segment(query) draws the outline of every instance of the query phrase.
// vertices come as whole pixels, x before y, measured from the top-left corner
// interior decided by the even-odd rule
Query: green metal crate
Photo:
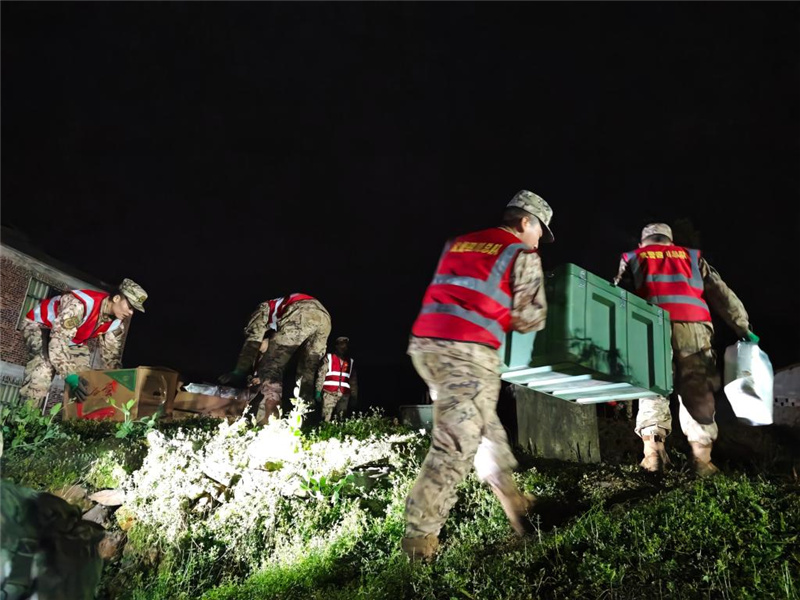
[[[424,428],[427,432],[431,432],[433,425],[433,404],[426,404],[424,405],[403,405],[399,407],[401,423],[408,425],[416,429]]]
[[[546,274],[545,287],[548,304],[547,326],[542,332],[523,334],[511,332],[500,350],[504,366],[503,379],[565,400],[581,403],[594,403],[668,395],[672,391],[671,336],[669,315],[666,311],[573,264],[565,264]]]

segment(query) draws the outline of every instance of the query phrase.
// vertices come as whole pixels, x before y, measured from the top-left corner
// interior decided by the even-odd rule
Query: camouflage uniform
[[[51,330],[27,318],[22,329],[22,334],[26,344],[29,359],[26,365],[23,383],[20,392],[21,396],[34,401],[40,406],[45,403],[55,370],[62,378],[72,373],[90,369],[91,352],[87,344],[73,345],[72,341],[85,314],[85,305],[70,293],[64,293],[61,298],[58,314]],[[122,323],[120,327],[98,337],[103,361],[107,369],[120,368],[122,344],[126,324]],[[111,299],[105,299],[101,308],[102,323],[113,319],[107,312],[106,306]]]
[[[0,487],[0,528],[3,537],[0,552],[0,597],[4,600],[20,600],[31,598],[42,600],[90,600],[94,598],[101,575],[103,563],[98,553],[98,544],[104,536],[104,530],[100,525],[83,519],[80,510],[58,497],[18,486],[7,480],[2,480]]]
[[[324,421],[330,422],[334,416],[341,418],[347,414],[348,408],[353,409],[357,403],[358,389],[357,373],[354,366],[349,381],[350,387],[350,391],[347,395],[340,392],[328,392],[323,389],[323,385],[328,369],[328,363],[327,356],[323,356],[317,375],[316,382],[317,391],[321,392],[322,400],[322,416]]]
[[[325,422],[330,422],[335,417],[340,420],[346,415],[349,402],[349,396],[338,392],[334,393],[322,390],[322,417]]]
[[[474,464],[478,478],[489,484],[502,503],[506,513],[518,511],[527,500],[518,490],[511,474],[518,464],[510,448],[505,430],[499,420],[496,410],[501,385],[499,353],[491,347],[475,343],[410,336],[408,351],[416,370],[428,386],[434,409],[434,422],[431,445],[416,481],[406,500],[404,549],[411,557],[416,552],[425,557],[438,543],[437,536],[457,498],[455,490]],[[537,331],[544,328],[547,309],[540,256],[534,253],[520,253],[515,260],[511,273],[512,300],[511,313],[511,329],[521,332]],[[551,240],[553,235],[546,229],[553,211],[540,198],[532,194],[537,200],[537,214]],[[429,541],[434,547],[427,548],[420,543]],[[546,207],[544,214],[538,201]],[[517,504],[509,509],[509,502]]]
[[[709,445],[717,438],[718,429],[714,419],[715,411],[714,392],[720,388],[720,379],[716,362],[716,354],[712,347],[714,330],[711,322],[688,322],[672,321],[672,342],[675,389],[679,396],[679,418],[681,427],[689,442]],[[738,336],[744,337],[749,329],[749,317],[741,301],[722,279],[718,272],[702,256],[698,262],[703,283],[703,298],[724,320]],[[640,399],[635,432],[641,437],[657,435],[663,437],[670,435],[672,422],[668,399],[664,397]],[[634,289],[632,276],[623,258],[613,284],[622,284],[628,289]],[[651,224],[642,231],[642,239],[657,232],[672,238],[671,228],[663,224]]]
[[[270,339],[268,347],[258,363],[257,369],[263,403],[259,403],[257,419],[262,424],[269,415],[277,415],[281,403],[284,371],[289,361],[296,352],[300,352],[296,376],[296,393],[309,402],[313,401],[315,377],[318,366],[327,349],[327,341],[331,328],[331,319],[329,313],[317,299],[297,301],[288,306],[277,323],[277,330]],[[251,365],[255,357],[255,351],[249,359],[249,348],[257,349],[268,332],[269,304],[264,302],[251,317],[245,331],[246,341],[238,362],[242,369],[249,360]]]

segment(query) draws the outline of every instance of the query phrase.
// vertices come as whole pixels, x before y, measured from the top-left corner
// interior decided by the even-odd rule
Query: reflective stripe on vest
[[[354,365],[354,360],[348,360],[348,370],[344,371],[341,369],[343,361],[336,354],[327,354],[328,364],[328,370],[325,376],[325,380],[323,384],[323,390],[334,393],[339,392],[346,394],[350,394],[350,385],[349,381]],[[334,365],[334,359],[336,359],[336,365]]]
[[[666,304],[688,304],[700,307],[708,310],[708,306],[706,302],[701,299],[685,295],[662,295],[660,296],[653,296],[648,299],[649,302],[659,305]]]
[[[270,309],[267,321],[267,327],[276,331],[278,322],[285,312],[288,307],[297,302],[305,300],[316,300],[313,296],[301,293],[294,293],[286,297],[281,297],[268,301]]]
[[[76,346],[84,343],[89,339],[97,337],[105,333],[109,330],[116,320],[101,323],[101,314],[102,302],[110,296],[106,293],[77,290],[71,292],[80,300],[84,303],[85,307],[84,319],[79,326],[72,341]]]
[[[70,346],[78,346],[90,339],[111,331],[115,330],[121,326],[122,320],[116,319],[98,324],[101,317],[100,312],[102,301],[109,297],[107,293],[88,290],[71,290],[70,293],[76,297],[84,306],[84,314],[82,320],[76,327],[76,332],[70,342]],[[30,319],[47,327],[52,327],[60,311],[60,304],[63,296],[56,296],[41,302],[25,316]]]
[[[687,276],[681,273],[645,273],[646,269],[643,269],[637,251],[625,252],[623,256],[631,271],[636,289],[637,294],[643,297],[652,303],[667,309],[673,321],[711,321],[708,305],[702,297],[702,293],[704,288],[699,266],[700,252],[695,249],[687,249],[675,245],[675,251],[686,251],[689,256],[691,276]],[[683,284],[696,291],[696,295],[660,293],[656,292],[657,284]],[[663,249],[657,252],[665,252]],[[668,258],[665,260],[677,260]]]
[[[528,245],[521,243],[514,243],[507,246],[492,266],[489,276],[486,280],[473,277],[453,275],[435,275],[430,285],[451,285],[477,292],[493,300],[510,311],[512,304],[512,296],[500,288],[501,280],[519,251],[529,250]],[[434,302],[423,305],[420,314],[440,314],[454,316],[465,320],[489,332],[496,341],[498,347],[504,340],[505,332],[499,322],[484,316],[476,311],[465,308],[456,304],[444,304]],[[447,246],[442,254],[444,258],[451,246]]]
[[[56,299],[59,303],[61,296],[59,296],[49,303],[47,309],[47,317],[48,321],[52,324],[56,317]]]
[[[95,309],[95,300],[90,296],[84,292],[80,290],[72,290],[72,294],[82,300],[85,306],[84,318],[83,319],[78,327],[79,330],[87,321],[93,313]]]
[[[470,322],[488,331],[501,343],[504,338],[504,331],[498,322],[478,314],[477,312],[466,309],[457,305],[436,304],[432,303],[422,307],[420,314],[445,314],[458,317]]]
[[[514,258],[519,251],[528,249],[527,245],[519,243],[509,245],[498,258],[493,267],[489,279],[483,280],[477,278],[451,275],[436,275],[432,281],[432,285],[454,285],[482,293],[510,309],[512,302],[512,297],[499,287],[500,281]]]
[[[521,243],[518,237],[506,229],[496,227],[459,236],[445,245],[433,278],[425,293],[421,310],[412,327],[412,336],[426,337],[483,344],[498,349],[502,343],[505,333],[511,328],[511,312],[513,292],[511,288],[511,266],[519,253],[531,249],[526,245]]]
[[[60,303],[61,295],[42,300],[39,304],[29,311],[25,318],[27,318],[51,328],[57,314],[57,307]],[[41,314],[43,309],[45,309],[45,315]]]
[[[269,314],[267,324],[269,328],[277,331],[278,312],[285,299],[284,297],[280,297],[269,301]]]

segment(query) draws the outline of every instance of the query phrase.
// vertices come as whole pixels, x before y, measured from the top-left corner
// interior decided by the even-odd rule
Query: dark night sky
[[[552,204],[557,242],[541,249],[545,269],[570,261],[611,279],[620,253],[633,247],[644,222],[690,218],[706,256],[743,301],[776,369],[800,360],[800,320],[797,297],[800,220],[800,6],[795,3],[431,4],[409,3],[2,3],[2,223],[19,229],[50,254],[110,283],[129,276],[148,289],[147,315],[135,317],[125,363],[169,365],[196,379],[210,379],[233,366],[248,316],[260,301],[299,290],[319,297],[333,315],[333,335],[349,334],[372,403],[417,402],[423,389],[404,353],[408,333],[445,237],[495,224],[504,205],[519,188],[533,189]],[[734,335],[720,323],[717,345],[731,344]]]

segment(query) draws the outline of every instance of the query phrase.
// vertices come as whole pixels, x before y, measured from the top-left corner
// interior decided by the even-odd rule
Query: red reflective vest
[[[353,370],[354,360],[347,358],[342,359],[337,354],[327,354],[328,368],[323,385],[323,390],[332,393],[341,393],[348,396],[351,392],[350,379]]]
[[[122,324],[118,318],[98,324],[101,317],[101,308],[103,300],[109,297],[109,294],[92,290],[72,290],[68,292],[79,299],[84,305],[84,316],[71,343],[77,345],[85,343],[87,340],[118,328]],[[56,296],[49,299],[45,299],[27,313],[27,318],[51,329],[59,312],[61,296]]]
[[[520,252],[534,252],[511,233],[500,228],[493,228],[460,236],[446,245],[432,281],[425,293],[422,308],[412,328],[412,334],[418,336],[479,343],[498,349],[510,329],[512,298],[510,275],[514,261]]]
[[[300,293],[295,293],[285,297],[274,298],[268,301],[269,309],[267,320],[268,327],[277,331],[277,322],[283,315],[288,307],[296,302],[304,300],[316,300],[313,296]]]
[[[699,267],[700,251],[672,245],[649,245],[621,255],[632,272],[637,295],[667,310],[672,321],[694,322],[711,321],[711,315],[707,304],[703,298],[703,282]]]

